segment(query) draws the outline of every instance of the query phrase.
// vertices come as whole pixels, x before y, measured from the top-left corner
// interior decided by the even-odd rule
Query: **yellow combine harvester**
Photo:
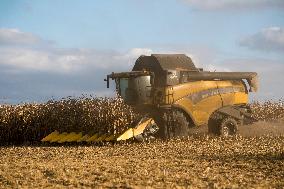
[[[238,125],[245,124],[251,121],[250,110],[247,105],[248,101],[248,92],[257,91],[258,85],[256,72],[208,72],[196,67],[190,58],[182,54],[153,54],[150,56],[140,56],[137,60],[131,72],[112,73],[106,77],[107,87],[109,87],[109,79],[115,80],[116,88],[119,94],[127,104],[133,107],[137,111],[145,116],[139,123],[123,133],[102,133],[98,134],[80,133],[60,133],[56,131],[46,137],[41,141],[50,142],[88,142],[115,141],[126,140],[134,137],[139,140],[143,140],[153,137],[157,137],[166,139],[174,137],[187,136],[191,127],[204,125],[208,125],[208,131],[214,134],[224,136],[233,135],[237,133]]]

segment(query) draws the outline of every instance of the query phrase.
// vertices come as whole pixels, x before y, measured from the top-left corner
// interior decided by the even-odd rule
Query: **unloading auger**
[[[211,72],[205,71],[201,68],[196,68],[191,59],[187,56],[183,54],[153,54],[150,56],[141,56],[137,59],[131,72],[127,72],[113,73],[109,74],[105,80],[109,89],[110,79],[114,80],[118,94],[123,98],[124,102],[132,107],[141,114],[145,115],[139,123],[121,133],[116,133],[115,130],[111,133],[94,133],[74,132],[68,133],[55,131],[41,140],[44,142],[55,142],[59,143],[70,142],[88,142],[119,141],[131,139],[144,140],[154,137],[166,139],[176,137],[187,136],[191,127],[204,125],[208,125],[208,132],[216,135],[227,136],[236,134],[239,125],[249,123],[253,120],[251,116],[251,111],[247,104],[248,102],[248,92],[257,92],[258,86],[257,73],[253,72]]]

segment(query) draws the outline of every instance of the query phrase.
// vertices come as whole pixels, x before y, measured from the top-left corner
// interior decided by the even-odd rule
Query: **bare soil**
[[[274,130],[274,125],[269,126],[264,123],[258,123],[248,128],[244,128],[240,130],[243,135],[225,139],[206,135],[196,135],[186,138],[167,141],[156,141],[149,143],[126,143],[85,146],[14,146],[0,147],[0,188],[123,188],[236,188],[284,188],[284,144],[283,125],[277,123],[275,127],[281,127],[279,132]],[[266,134],[271,135],[253,136],[255,127],[262,128],[257,135]]]

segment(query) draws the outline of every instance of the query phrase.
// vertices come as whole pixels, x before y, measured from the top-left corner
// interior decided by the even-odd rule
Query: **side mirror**
[[[107,75],[107,79],[105,79],[103,80],[107,82],[107,88],[109,88],[109,75]]]

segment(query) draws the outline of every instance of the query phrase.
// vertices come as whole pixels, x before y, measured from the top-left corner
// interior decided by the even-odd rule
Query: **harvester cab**
[[[107,82],[107,87],[109,87],[109,79],[111,79],[115,80],[116,85],[116,89],[119,95],[123,98],[126,103],[130,105],[143,104],[150,104],[152,103],[151,98],[152,87],[154,78],[154,73],[147,71],[134,71],[132,72],[113,73],[109,75],[108,75],[106,80]]]

